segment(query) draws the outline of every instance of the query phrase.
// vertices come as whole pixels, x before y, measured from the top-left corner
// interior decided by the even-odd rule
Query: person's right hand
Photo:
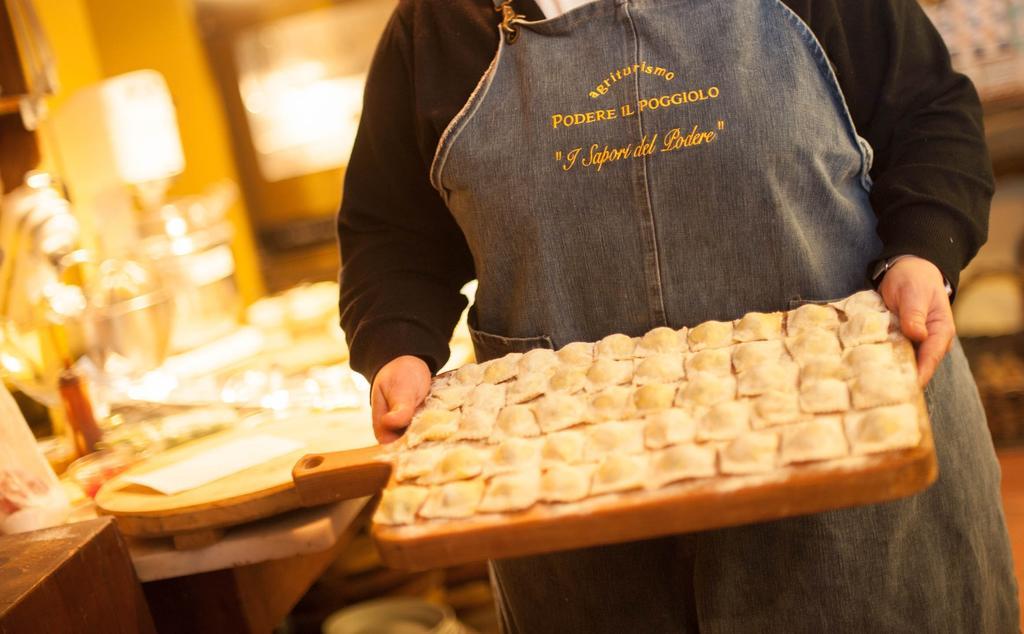
[[[430,389],[431,373],[426,363],[418,357],[406,355],[394,359],[383,366],[376,375],[371,390],[371,406],[374,434],[380,443],[389,443],[397,440],[408,425],[416,408],[423,402]]]

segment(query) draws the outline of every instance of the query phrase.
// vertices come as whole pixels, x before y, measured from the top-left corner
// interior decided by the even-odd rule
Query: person
[[[541,0],[547,13],[529,0],[401,0],[381,39],[367,81],[364,111],[346,178],[339,218],[342,324],[349,338],[352,366],[370,378],[374,431],[383,443],[397,438],[428,391],[430,378],[447,359],[449,335],[466,303],[458,290],[473,277],[480,283],[468,321],[478,359],[599,338],[616,331],[635,336],[659,325],[678,327],[845,296],[874,283],[916,347],[941,473],[936,485],[908,499],[760,524],[490,563],[500,619],[509,632],[865,632],[1006,632],[1018,629],[1017,591],[999,495],[999,472],[979,398],[954,330],[950,306],[961,270],[985,240],[992,183],[977,95],[968,79],[953,71],[941,39],[914,0]]]

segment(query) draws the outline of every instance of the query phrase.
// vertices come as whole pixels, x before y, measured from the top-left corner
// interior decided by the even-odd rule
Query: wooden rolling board
[[[487,559],[515,557],[760,522],[901,498],[923,490],[937,479],[938,471],[930,424],[922,392],[915,395],[922,441],[915,447],[871,455],[846,457],[825,462],[793,465],[764,474],[683,481],[655,490],[640,490],[603,495],[568,504],[537,504],[525,511],[495,514],[480,514],[460,520],[422,520],[408,526],[388,526],[375,523],[372,532],[383,560],[392,567],[410,569],[431,568]],[[389,468],[387,449],[305,456],[295,467],[294,476],[303,504],[313,504],[373,493]],[[900,363],[914,363],[912,347],[905,341],[896,347]]]
[[[373,442],[369,410],[356,410],[338,413],[317,414],[266,423],[250,429],[239,429],[213,435],[157,455],[104,484],[95,498],[99,513],[115,516],[122,532],[137,537],[174,536],[178,547],[200,547],[216,540],[218,529],[273,515],[302,506],[292,483],[291,469],[301,455],[314,451],[340,451],[367,446]],[[166,495],[140,485],[127,482],[126,477],[154,470],[191,457],[222,444],[252,435],[267,435],[299,441],[305,446],[292,452],[193,489],[172,495]]]
[[[560,506],[538,505],[526,512],[482,515],[459,521],[438,521],[408,526],[394,527],[374,524],[372,533],[384,562],[392,567],[416,570],[490,559],[523,556],[754,523],[897,499],[923,490],[937,479],[938,469],[929,427],[918,447],[875,456],[851,457],[825,463],[786,467],[767,475],[741,476],[676,483],[657,490],[610,494]],[[927,429],[927,416],[921,418]]]

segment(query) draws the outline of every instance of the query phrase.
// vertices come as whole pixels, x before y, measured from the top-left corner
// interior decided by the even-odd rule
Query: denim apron
[[[441,138],[430,176],[468,240],[479,281],[470,327],[478,358],[601,338],[614,331],[637,335],[657,326],[681,327],[710,319],[733,319],[748,311],[785,310],[802,302],[841,297],[865,287],[865,270],[881,249],[869,200],[871,147],[858,136],[825,53],[806,24],[779,0],[597,0],[558,17],[536,22],[515,21],[473,94]],[[958,343],[926,390],[940,464],[940,481],[924,493],[901,501],[762,524],[490,563],[501,618],[508,632],[816,632],[825,631],[1008,632],[1017,630],[1016,587],[999,495],[999,473],[978,395]]]

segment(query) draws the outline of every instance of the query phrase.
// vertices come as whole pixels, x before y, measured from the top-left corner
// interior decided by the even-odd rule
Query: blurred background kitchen
[[[301,428],[336,421],[351,447],[372,442],[366,409],[368,385],[348,369],[344,335],[338,327],[334,218],[361,108],[363,85],[375,44],[394,6],[389,0],[0,0],[0,373],[59,482],[38,474],[34,499],[24,456],[4,455],[18,431],[0,426],[0,534],[95,515],[90,500],[104,482],[135,463],[213,434],[291,423]],[[1017,546],[1024,547],[1024,460],[1015,451],[1024,435],[1024,0],[946,0],[924,4],[951,49],[955,65],[974,79],[985,104],[987,132],[998,182],[988,243],[962,277],[955,313],[1004,463],[1007,507]],[[283,631],[318,631],[329,614],[360,601],[388,596],[414,597],[453,607],[463,623],[485,632],[495,627],[484,567],[407,574],[382,569],[365,534],[364,510],[335,533],[331,552],[264,622]],[[157,624],[163,632],[157,585],[171,573],[140,573]],[[452,340],[452,366],[468,361],[472,353],[463,325]]]

